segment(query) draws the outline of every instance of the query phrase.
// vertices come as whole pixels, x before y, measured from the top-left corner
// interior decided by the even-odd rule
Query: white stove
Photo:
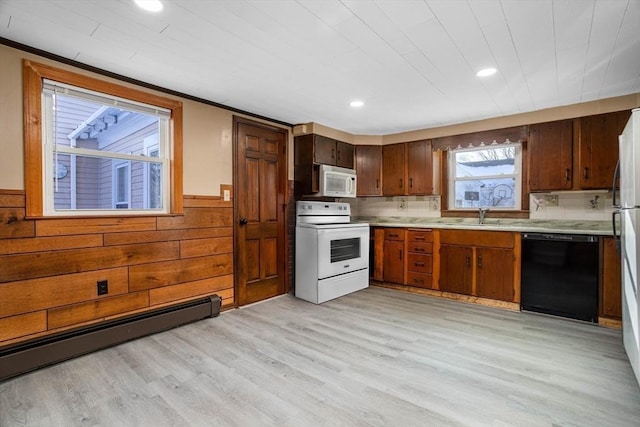
[[[369,223],[350,223],[350,207],[349,203],[333,202],[299,201],[296,207],[296,250],[295,297],[318,304],[366,288],[369,284]]]

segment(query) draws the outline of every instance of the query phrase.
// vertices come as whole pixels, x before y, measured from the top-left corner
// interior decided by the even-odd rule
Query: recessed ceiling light
[[[355,100],[350,103],[350,106],[355,108],[360,107],[362,107],[364,104],[364,102],[360,100]]]
[[[477,72],[476,75],[479,77],[484,77],[492,75],[496,73],[497,72],[496,68],[486,68]]]
[[[134,0],[134,3],[139,7],[145,10],[153,12],[158,12],[162,10],[163,9],[163,5],[161,1],[159,0]]]

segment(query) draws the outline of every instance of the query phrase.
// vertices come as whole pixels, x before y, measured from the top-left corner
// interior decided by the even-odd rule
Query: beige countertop
[[[531,232],[550,233],[581,234],[609,236],[612,235],[612,225],[610,221],[551,220],[507,219],[486,218],[484,224],[479,224],[477,218],[415,218],[407,217],[370,217],[361,216],[352,219],[355,221],[368,223],[372,226],[393,227],[422,228],[447,229],[462,229],[496,231]]]

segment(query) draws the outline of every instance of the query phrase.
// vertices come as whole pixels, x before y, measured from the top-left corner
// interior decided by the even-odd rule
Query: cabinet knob
[[[242,225],[246,225],[248,222],[249,221],[245,218],[240,218],[239,220],[239,224]]]

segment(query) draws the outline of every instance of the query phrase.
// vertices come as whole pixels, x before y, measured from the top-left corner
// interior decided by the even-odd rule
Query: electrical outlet
[[[108,280],[101,280],[97,281],[97,295],[103,295],[108,294]]]
[[[223,190],[223,200],[226,201],[230,201],[230,190]]]
[[[544,198],[544,205],[547,207],[557,207],[559,202],[558,201],[558,195],[545,195]]]

